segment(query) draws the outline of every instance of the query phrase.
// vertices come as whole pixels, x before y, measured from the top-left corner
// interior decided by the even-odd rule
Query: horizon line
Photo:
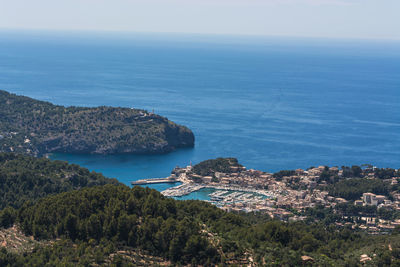
[[[143,31],[119,30],[109,30],[87,29],[60,29],[38,28],[6,28],[0,27],[0,32],[18,32],[41,33],[75,33],[79,34],[83,33],[98,34],[105,34],[103,35],[112,34],[118,34],[121,38],[121,34],[143,34],[166,35],[196,36],[221,37],[230,37],[253,38],[284,38],[291,39],[289,38],[300,39],[316,39],[321,40],[364,41],[399,42],[400,38],[389,38],[355,37],[341,37],[323,36],[301,35],[276,35],[256,34],[234,33],[217,33],[209,32],[211,33],[195,32],[173,32]]]

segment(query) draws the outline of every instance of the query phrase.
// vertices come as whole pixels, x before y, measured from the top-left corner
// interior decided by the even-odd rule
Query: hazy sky
[[[0,28],[14,29],[97,30],[118,31],[169,32],[272,35],[351,38],[373,38],[400,39],[400,0],[141,0],[0,0]]]

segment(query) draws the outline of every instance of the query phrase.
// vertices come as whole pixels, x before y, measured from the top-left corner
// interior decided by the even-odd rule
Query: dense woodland
[[[347,179],[341,180],[336,183],[332,184],[328,186],[328,191],[330,195],[343,198],[347,200],[351,200],[353,201],[361,198],[362,194],[366,192],[370,192],[375,194],[384,195],[389,197],[391,191],[392,185],[391,187],[390,181],[384,181],[376,179],[356,178],[349,178]]]
[[[129,250],[163,258],[174,264],[197,264],[210,265],[249,262],[249,255],[259,265],[282,266],[298,266],[302,264],[301,256],[307,255],[313,258],[312,264],[322,266],[357,266],[361,253],[373,253],[377,255],[371,263],[376,266],[386,266],[399,263],[400,251],[400,236],[396,231],[386,237],[368,236],[363,233],[344,228],[337,228],[334,224],[312,223],[286,223],[269,219],[255,214],[246,215],[227,213],[207,203],[199,201],[178,201],[166,198],[154,190],[137,187],[131,189],[125,186],[105,185],[68,192],[43,198],[34,204],[28,202],[18,210],[12,210],[8,212],[12,221],[19,225],[26,235],[32,235],[39,240],[61,240],[51,245],[44,245],[25,255],[11,253],[4,250],[0,251],[0,263],[16,266],[20,264],[40,266],[46,263],[57,264],[74,264],[84,266],[90,263],[123,265],[128,264],[127,257],[117,257],[117,251]]]
[[[36,100],[27,97],[14,95],[0,89],[0,151],[7,152],[19,152],[36,156],[52,152],[85,153],[97,153],[101,154],[118,153],[162,153],[171,151],[179,147],[194,146],[194,135],[188,128],[176,124],[165,118],[143,110],[126,108],[102,107],[91,108],[83,107],[66,107],[54,105],[50,103]]]
[[[0,209],[10,206],[14,208],[20,208],[25,201],[33,201],[51,194],[55,194],[85,187],[90,187],[95,185],[114,184],[120,184],[116,179],[109,179],[98,173],[90,172],[85,168],[72,164],[60,161],[53,161],[43,158],[36,158],[13,153],[0,153]]]
[[[196,174],[203,176],[212,176],[215,172],[230,173],[234,172],[234,170],[230,167],[244,167],[240,164],[239,164],[237,159],[235,158],[219,158],[215,159],[212,159],[203,161],[193,166],[193,172]]]
[[[155,190],[139,187],[131,188],[75,165],[3,152],[0,156],[0,175],[3,200],[0,212],[0,235],[11,227],[19,229],[21,237],[30,240],[30,235],[35,241],[35,248],[21,251],[5,248],[0,249],[0,266],[93,266],[97,265],[120,266],[155,265],[167,263],[173,265],[236,265],[253,263],[262,266],[295,266],[304,265],[327,266],[360,266],[360,254],[376,255],[367,263],[371,266],[400,266],[400,230],[396,229],[390,234],[382,236],[372,236],[360,230],[335,225],[339,216],[359,212],[377,214],[384,219],[394,216],[393,212],[372,207],[358,207],[348,204],[342,204],[337,207],[338,213],[322,207],[306,210],[307,221],[288,223],[270,219],[266,215],[255,213],[244,214],[228,213],[208,203],[200,201],[180,201],[165,197]],[[240,167],[236,160],[218,160],[200,164],[201,170],[214,170],[215,166],[222,166],[219,171],[230,170],[232,166]],[[346,187],[342,182],[355,181],[354,187],[359,187],[358,179],[366,179],[363,172],[359,176],[331,183]],[[375,169],[385,177],[387,171]],[[374,184],[367,185],[374,189]]]
[[[331,196],[340,197],[350,201],[359,200],[363,193],[368,192],[386,196],[390,199],[392,198],[391,193],[400,189],[400,185],[391,185],[391,177],[400,177],[400,172],[390,168],[371,168],[373,167],[362,168],[359,166],[351,166],[353,167],[342,166],[343,173],[340,179],[335,172],[330,172],[327,167],[321,175],[321,179],[327,182],[328,184],[326,188]]]

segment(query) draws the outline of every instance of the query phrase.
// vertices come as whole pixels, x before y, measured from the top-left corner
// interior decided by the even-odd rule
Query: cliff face
[[[50,152],[71,153],[105,154],[122,153],[166,153],[181,147],[194,147],[194,136],[191,130],[186,127],[176,124],[161,116],[142,110],[125,108],[103,107],[90,108],[57,106],[47,102],[39,101],[26,97],[10,94],[4,91],[0,91],[0,151],[19,152],[39,156]]]

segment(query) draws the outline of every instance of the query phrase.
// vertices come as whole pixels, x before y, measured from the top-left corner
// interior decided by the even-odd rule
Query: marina
[[[199,200],[206,201],[215,205],[218,207],[228,211],[232,210],[248,212],[256,210],[264,210],[273,205],[279,195],[279,191],[270,190],[265,184],[272,178],[272,174],[252,169],[248,170],[244,167],[232,166],[226,173],[218,172],[213,173],[214,177],[207,175],[199,175],[195,173],[192,164],[183,168],[177,167],[172,170],[170,176],[165,178],[142,179],[137,181],[131,182],[132,185],[141,185],[150,187],[155,189],[159,186],[158,190],[165,196],[174,198],[178,200]],[[223,164],[220,159],[219,164]],[[230,160],[227,164],[232,164]]]
[[[189,183],[185,183],[175,187],[169,188],[161,192],[164,196],[173,197],[177,199],[187,200],[192,199],[197,199],[201,195],[203,200],[211,203],[217,206],[221,207],[229,205],[261,205],[272,196],[263,191],[261,194],[257,189],[230,187],[225,187],[202,184]]]
[[[198,184],[196,184],[186,183],[172,188],[170,188],[161,192],[164,196],[173,197],[178,197],[187,195],[193,192],[195,192],[205,187],[204,185]]]
[[[266,198],[267,197],[254,193],[247,193],[239,191],[216,191],[213,193],[209,194],[211,202],[218,206],[225,205],[227,205],[237,203],[258,204],[262,203]]]

